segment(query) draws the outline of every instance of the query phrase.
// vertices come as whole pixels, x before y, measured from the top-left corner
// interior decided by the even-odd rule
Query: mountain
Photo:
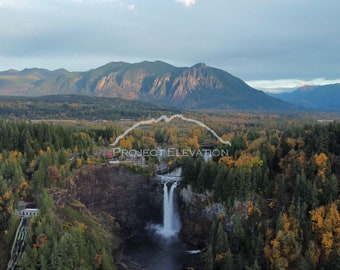
[[[0,73],[0,95],[15,95],[34,96],[64,94],[73,94],[106,97],[116,97],[127,99],[174,106],[186,109],[218,109],[267,110],[279,110],[284,111],[297,108],[278,99],[271,97],[260,91],[250,87],[242,80],[222,70],[207,66],[201,63],[190,67],[176,67],[160,61],[152,62],[145,61],[140,63],[132,64],[121,62],[112,62],[101,67],[84,72],[69,72],[63,69],[52,71],[41,69],[26,69],[22,71],[9,70]]]
[[[291,103],[302,106],[312,109],[328,111],[340,111],[340,84],[338,83],[336,84],[332,84],[320,86],[305,86],[301,87],[290,93],[272,94],[272,96],[276,97]]]
[[[55,78],[64,74],[68,73],[68,71],[61,69],[53,71],[50,71],[46,69],[33,68],[31,69],[26,69],[19,71],[11,69],[7,71],[0,72],[0,95],[8,95],[27,96],[32,95],[31,92],[39,83],[43,82],[51,78]]]

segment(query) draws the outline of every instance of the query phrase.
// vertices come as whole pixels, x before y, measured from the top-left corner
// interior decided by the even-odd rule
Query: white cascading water
[[[178,231],[177,220],[177,216],[175,216],[174,209],[174,201],[173,203],[174,190],[177,186],[177,182],[173,182],[171,183],[170,192],[168,189],[168,185],[166,181],[164,184],[163,212],[163,236],[168,237],[174,236]]]
[[[158,234],[167,239],[172,238],[176,236],[180,229],[180,221],[176,209],[174,202],[174,192],[180,179],[181,170],[179,169],[175,171],[166,175],[161,175],[160,177],[163,184],[163,189],[164,193],[163,198],[163,222],[162,226],[157,225],[152,227],[156,230],[157,234]]]

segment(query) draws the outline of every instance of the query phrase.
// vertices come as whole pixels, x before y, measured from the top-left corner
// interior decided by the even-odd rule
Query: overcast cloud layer
[[[340,37],[338,28],[340,24],[340,0],[237,0],[102,0],[0,0],[0,70],[40,67],[50,69],[65,68],[71,71],[92,69],[112,61],[139,62],[145,60],[161,60],[177,66],[191,66],[199,62],[225,70],[259,88],[266,89],[259,82],[273,83],[269,88],[280,82],[296,82],[301,85],[306,81],[316,82],[337,81],[340,77]]]

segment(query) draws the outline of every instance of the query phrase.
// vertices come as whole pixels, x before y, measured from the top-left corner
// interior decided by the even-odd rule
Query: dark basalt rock
[[[121,166],[114,167],[108,166],[90,166],[85,168],[81,171],[73,178],[73,182],[69,188],[72,192],[75,199],[86,205],[89,210],[93,212],[105,212],[113,216],[127,234],[132,234],[142,228],[151,220],[160,220],[162,213],[162,200],[163,196],[159,189],[159,184],[154,177],[140,175],[132,173],[127,169]]]

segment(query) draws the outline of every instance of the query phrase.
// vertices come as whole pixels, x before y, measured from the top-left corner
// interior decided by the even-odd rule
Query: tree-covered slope
[[[92,121],[97,120],[118,120],[124,118],[128,118],[137,119],[141,117],[157,117],[162,114],[169,114],[178,113],[179,109],[163,105],[155,104],[151,104],[143,102],[130,100],[124,100],[120,98],[112,98],[94,97],[75,95],[48,95],[50,96],[30,97],[4,96],[0,97],[0,116],[16,118],[37,119],[55,119],[59,120],[72,119],[83,119]]]

